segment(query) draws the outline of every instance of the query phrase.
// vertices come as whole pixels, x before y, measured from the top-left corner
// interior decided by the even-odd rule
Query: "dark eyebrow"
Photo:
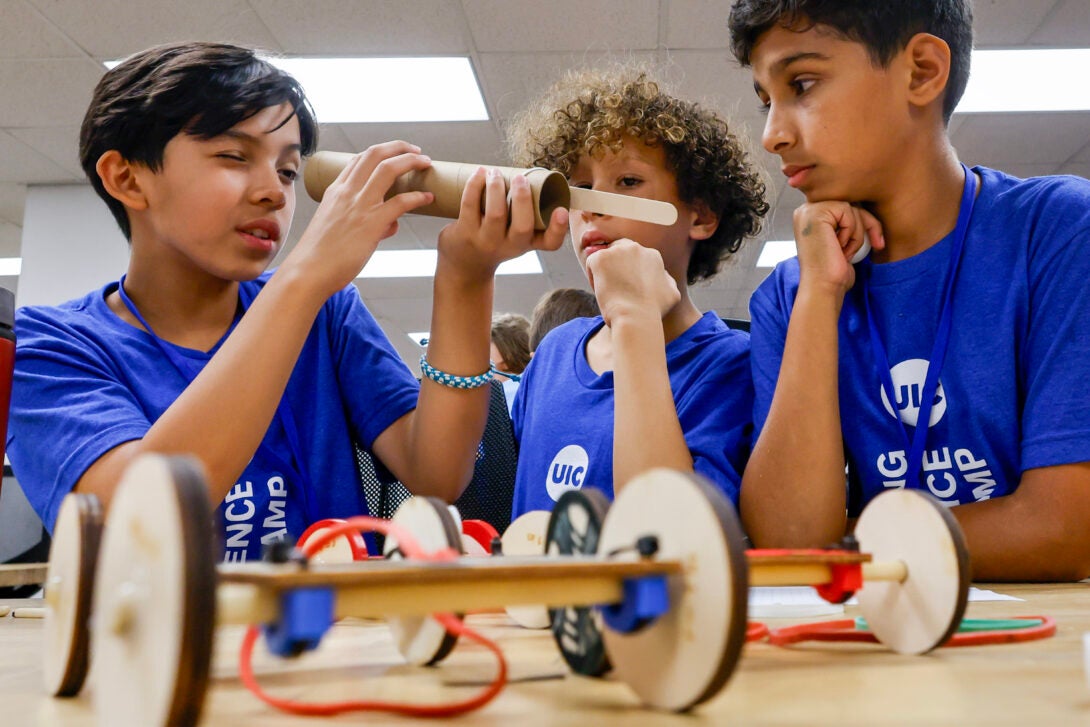
[[[256,144],[260,141],[256,136],[236,129],[228,129],[219,136],[235,139],[247,144]],[[287,145],[283,148],[282,152],[301,152],[302,148],[300,143]]]
[[[770,69],[771,73],[781,73],[794,63],[805,60],[828,60],[829,56],[816,52],[800,52],[781,59],[772,65]]]
[[[829,56],[821,53],[810,51],[812,52],[801,52],[787,56],[777,61],[770,66],[769,71],[770,75],[776,75],[784,73],[790,66],[798,62],[806,60],[828,60]],[[755,92],[759,97],[763,91],[762,86],[755,80],[753,86]]]

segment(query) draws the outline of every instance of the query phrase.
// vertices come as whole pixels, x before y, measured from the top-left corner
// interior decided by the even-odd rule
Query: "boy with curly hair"
[[[598,301],[601,316],[570,321],[545,335],[524,375],[512,414],[520,449],[513,517],[534,509],[549,509],[565,491],[591,486],[611,496],[639,473],[656,466],[700,472],[734,501],[750,446],[752,390],[747,335],[728,329],[714,312],[700,313],[686,286],[715,274],[724,258],[737,251],[745,238],[756,233],[767,210],[763,184],[727,123],[713,112],[663,92],[656,81],[636,67],[569,74],[514,121],[511,134],[515,163],[560,170],[574,186],[672,203],[680,212],[674,225],[663,226],[573,209],[568,217],[573,246]]]
[[[1090,183],[1073,177],[1016,178],[998,171],[961,164],[947,134],[949,119],[967,84],[972,46],[972,15],[969,0],[737,0],[729,24],[734,55],[753,70],[756,91],[767,111],[764,148],[780,157],[789,183],[807,196],[793,218],[799,256],[779,266],[751,298],[756,427],[760,430],[742,487],[741,514],[753,542],[762,547],[814,547],[839,539],[863,504],[888,489],[911,488],[937,497],[962,525],[977,580],[1078,580],[1090,575],[1090,406],[1085,384],[1090,350],[1090,260]],[[867,230],[874,249],[868,261],[850,264]]]

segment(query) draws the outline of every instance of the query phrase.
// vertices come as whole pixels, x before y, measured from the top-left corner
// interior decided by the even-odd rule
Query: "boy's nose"
[[[794,136],[785,122],[783,116],[770,109],[768,113],[762,135],[762,144],[766,151],[773,154],[780,154],[789,148],[794,143]]]
[[[279,173],[275,173],[272,179],[263,178],[254,186],[253,195],[257,203],[274,209],[278,209],[284,206],[287,200],[287,191],[280,179]]]

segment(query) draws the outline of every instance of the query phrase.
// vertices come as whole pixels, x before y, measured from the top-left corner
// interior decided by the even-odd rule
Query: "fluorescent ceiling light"
[[[0,276],[19,276],[21,272],[21,257],[11,257],[7,258],[0,258]]]
[[[434,277],[437,261],[437,251],[429,249],[416,249],[412,250],[376,251],[356,278],[389,278]],[[536,252],[531,251],[519,257],[501,264],[495,273],[498,275],[527,274],[541,274],[543,269]]]
[[[419,332],[411,332],[407,334],[410,339],[414,341],[416,344],[422,347],[426,345],[427,340],[430,334],[430,331],[421,331]]]
[[[757,261],[756,267],[761,268],[772,268],[781,262],[797,255],[795,240],[777,240],[775,241],[767,241],[764,245]]]
[[[272,64],[290,73],[300,82],[315,110],[318,120],[323,123],[461,121],[489,120],[478,82],[469,59],[465,57],[385,57],[381,58],[267,58]],[[120,61],[115,60],[103,63],[108,69],[116,66]]]
[[[983,50],[973,51],[970,79],[965,93],[956,109],[958,113],[1001,112],[1090,111],[1090,84],[1082,83],[1080,69],[1090,68],[1090,49],[1073,49]]]

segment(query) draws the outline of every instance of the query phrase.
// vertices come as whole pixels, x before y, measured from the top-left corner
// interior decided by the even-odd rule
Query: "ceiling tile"
[[[47,157],[70,174],[73,181],[81,181],[86,178],[79,162],[79,127],[72,127],[26,128],[9,129],[9,133],[20,141]]]
[[[22,223],[26,196],[26,186],[18,183],[0,183],[0,221],[7,222],[21,227]]]
[[[573,68],[594,67],[617,59],[614,55],[589,51],[584,53],[483,53],[479,55],[481,82],[486,94],[486,100],[502,124],[563,76],[566,71]],[[632,52],[624,57],[635,62],[655,63],[657,56],[654,52]]]
[[[1058,173],[1063,174],[1067,174],[1079,176],[1090,179],[1090,162],[1078,162],[1065,165],[1060,169]]]
[[[0,105],[0,127],[77,126],[81,123],[94,89],[105,70],[101,65],[85,58],[68,60],[0,60],[0,89],[3,93],[4,103]]]
[[[297,0],[262,0],[254,5],[257,13],[285,52],[291,54],[311,54],[327,56],[341,54],[354,56],[388,54],[464,54],[469,50],[468,29],[458,0],[370,0],[364,3],[357,0],[313,0],[304,3]]]
[[[146,0],[96,0],[92,3],[85,0],[32,0],[42,13],[90,54],[101,60],[116,59],[161,43],[194,39],[229,42],[279,51],[279,46],[246,0],[187,0],[183,2],[150,2]],[[125,32],[119,32],[119,25],[123,26]]]
[[[1090,135],[1090,113],[1071,113],[1042,114],[969,114],[952,139],[960,158],[967,163],[1001,168],[1006,165],[1028,163],[1064,163],[1084,147]]]
[[[1025,42],[1056,4],[1055,0],[975,0],[973,4],[974,24],[974,45],[978,47],[1011,45]]]
[[[1029,44],[1052,47],[1061,46],[1086,47],[1090,42],[1090,3],[1085,0],[1062,0],[1039,28],[1028,39]]]
[[[724,48],[728,41],[727,21],[730,11],[730,3],[719,0],[676,0],[666,4],[665,32],[666,46],[672,48]]]
[[[66,182],[74,180],[72,176],[48,158],[0,129],[0,183],[9,182],[32,183]]]
[[[23,0],[0,0],[0,18],[4,19],[0,26],[0,58],[11,58],[38,59],[84,57],[84,53],[51,23],[43,17]]]
[[[0,221],[0,257],[19,257],[21,253],[21,247],[22,227],[5,221]],[[0,276],[1,280],[5,276]]]
[[[372,145],[396,139],[402,139],[418,145],[425,154],[436,160],[501,165],[505,163],[506,156],[503,149],[501,139],[494,124],[488,121],[469,122],[380,124],[341,124],[342,128],[354,151],[363,151]]]
[[[551,2],[521,3],[515,13],[510,0],[464,0],[465,13],[470,23],[476,48],[482,52],[585,51],[652,49],[658,47],[658,28],[659,0],[629,0],[614,2],[610,0],[555,0]]]

